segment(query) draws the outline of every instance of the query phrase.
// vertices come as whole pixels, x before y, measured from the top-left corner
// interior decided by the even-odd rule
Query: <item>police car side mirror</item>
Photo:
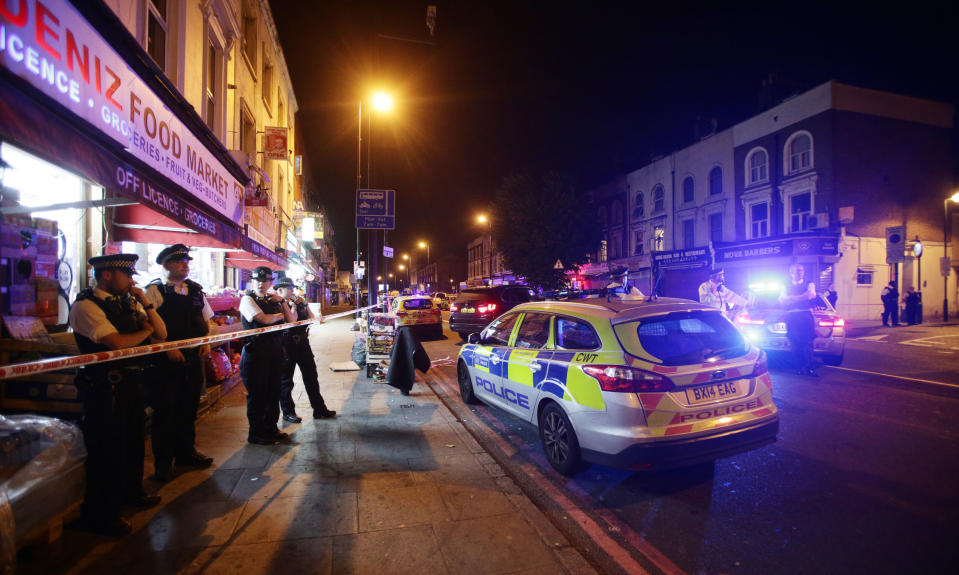
[[[480,343],[480,334],[478,333],[472,333],[468,335],[467,339],[467,343],[471,344],[475,344]]]

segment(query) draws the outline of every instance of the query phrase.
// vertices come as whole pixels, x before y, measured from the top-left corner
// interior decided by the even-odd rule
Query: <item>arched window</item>
[[[636,219],[644,217],[645,213],[644,202],[644,195],[641,191],[635,194],[635,199],[634,208],[632,214],[632,218]]]
[[[812,167],[812,140],[810,135],[806,132],[799,132],[791,136],[786,145],[787,173],[797,172]]]
[[[613,225],[621,225],[623,222],[624,213],[623,212],[622,204],[619,200],[615,200],[612,206],[611,213],[611,219]]]
[[[715,195],[723,193],[722,178],[722,169],[718,166],[714,166],[709,173],[709,195]]]
[[[657,184],[653,190],[653,202],[654,200],[653,212],[660,212],[665,210],[664,201],[665,195],[663,186],[661,184]]]
[[[694,182],[692,176],[687,176],[683,181],[682,188],[683,186],[683,201],[687,203],[694,201]]]
[[[597,218],[601,229],[605,229],[607,226],[607,212],[605,206],[600,206],[597,213]]]
[[[762,148],[754,148],[747,157],[746,165],[748,177],[748,181],[747,185],[763,182],[768,180],[768,157],[766,151]]]

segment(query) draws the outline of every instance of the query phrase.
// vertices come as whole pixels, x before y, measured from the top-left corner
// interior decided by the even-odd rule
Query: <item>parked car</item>
[[[614,297],[563,302],[523,303],[495,320],[479,334],[470,334],[458,357],[458,379],[461,397],[466,403],[485,402],[537,426],[547,460],[560,474],[573,475],[590,462],[634,471],[649,471],[685,466],[729,456],[774,442],[780,425],[765,353],[747,340],[717,309],[689,300]]]
[[[433,294],[433,300],[441,310],[449,310],[450,306],[450,300],[448,295],[444,292],[437,292]]]
[[[408,326],[420,337],[431,337],[437,339],[443,338],[443,328],[441,311],[429,295],[422,296],[401,296],[394,299],[392,303],[393,312],[396,316],[396,328]]]
[[[451,330],[458,333],[461,339],[465,340],[470,333],[480,332],[494,319],[519,304],[536,300],[535,292],[529,286],[515,285],[501,285],[497,286],[468,288],[460,291],[450,306],[449,324]]]
[[[786,309],[778,302],[778,291],[754,293],[755,301],[745,311],[736,316],[735,323],[750,341],[764,350],[775,352],[791,351],[785,320]],[[826,365],[837,366],[841,365],[844,355],[845,337],[845,321],[824,297],[818,295],[812,302],[812,311],[815,323],[816,335],[813,344],[813,354]]]

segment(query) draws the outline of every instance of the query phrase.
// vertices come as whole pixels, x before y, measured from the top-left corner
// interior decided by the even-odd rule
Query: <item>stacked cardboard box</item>
[[[376,379],[380,379],[376,366],[389,359],[395,337],[395,315],[388,313],[370,313],[368,317],[367,346],[367,375]]]
[[[0,230],[0,312],[7,315],[40,317],[46,325],[56,324],[58,314],[58,288],[57,284],[58,240],[57,225],[55,221],[23,215],[10,215],[4,217]]]

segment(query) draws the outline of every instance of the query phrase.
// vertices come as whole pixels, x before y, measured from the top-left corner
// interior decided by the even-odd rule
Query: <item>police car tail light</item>
[[[760,318],[758,319],[749,318],[748,314],[743,313],[736,317],[736,323],[743,325],[765,325],[765,320]]]
[[[453,312],[457,312],[460,310],[460,306],[456,304],[450,304],[450,311]]]
[[[477,311],[481,314],[489,312],[495,311],[498,305],[494,303],[487,304],[478,306]]]
[[[845,323],[843,318],[839,317],[830,320],[821,320],[817,323],[821,327],[828,327],[832,328],[837,327],[844,327]]]
[[[616,365],[583,365],[583,371],[597,380],[603,391],[632,393],[637,392],[665,392],[673,389],[673,383],[669,378],[652,372]]]
[[[768,362],[767,355],[765,351],[761,351],[759,357],[754,365],[754,369],[750,375],[750,377],[757,377],[762,375],[768,372]]]

